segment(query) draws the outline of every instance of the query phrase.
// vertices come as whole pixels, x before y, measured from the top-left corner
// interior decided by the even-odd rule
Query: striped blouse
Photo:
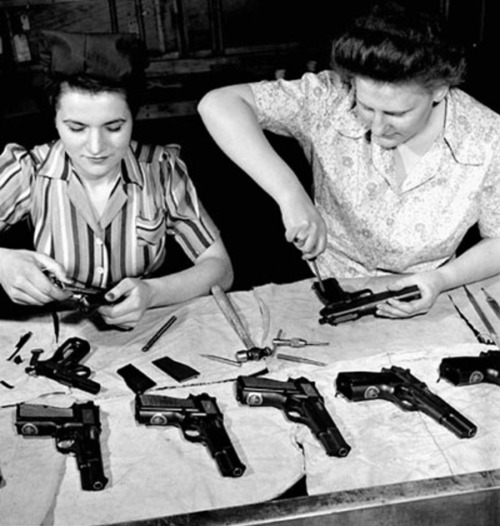
[[[100,218],[96,217],[84,187],[75,172],[61,142],[54,142],[38,146],[29,151],[16,144],[8,144],[0,157],[0,231],[28,217],[34,227],[34,245],[37,251],[49,255],[65,268],[67,276],[87,286],[108,288],[125,277],[147,276],[160,267],[165,258],[166,235],[173,235],[192,262],[219,237],[219,232],[199,201],[195,188],[179,155],[178,145],[160,146],[143,146],[133,141],[121,165],[121,175],[112,191],[106,209]]]

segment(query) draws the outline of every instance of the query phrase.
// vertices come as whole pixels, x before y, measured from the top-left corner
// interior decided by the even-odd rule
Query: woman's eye
[[[119,132],[121,130],[122,126],[121,125],[119,126],[106,127],[109,132]]]
[[[70,131],[75,132],[80,132],[84,130],[84,127],[80,126],[69,126]]]

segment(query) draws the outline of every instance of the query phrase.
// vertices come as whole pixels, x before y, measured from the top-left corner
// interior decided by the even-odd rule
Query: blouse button
[[[102,267],[97,267],[96,270],[97,274],[102,275],[104,274],[104,268]]]

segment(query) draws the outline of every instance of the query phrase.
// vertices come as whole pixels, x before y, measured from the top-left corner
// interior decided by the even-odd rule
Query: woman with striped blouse
[[[218,230],[202,206],[176,146],[143,146],[130,139],[146,62],[143,45],[132,35],[82,34],[45,31],[40,54],[48,74],[47,90],[55,118],[59,140],[27,150],[16,144],[8,144],[0,157],[0,231],[28,217],[33,226],[35,251],[0,248],[0,283],[15,304],[40,305],[68,299],[68,293],[55,285],[47,276],[48,271],[61,282],[107,289],[106,299],[111,303],[98,309],[106,324],[124,328],[133,328],[148,308],[181,302],[209,292],[215,283],[226,289],[233,283],[232,266]],[[173,235],[194,264],[189,268],[167,276],[151,277],[165,259],[166,235]]]

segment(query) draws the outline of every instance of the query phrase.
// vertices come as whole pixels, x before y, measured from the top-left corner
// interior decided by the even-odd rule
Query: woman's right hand
[[[280,205],[285,231],[286,238],[288,242],[293,242],[303,254],[304,259],[311,259],[316,257],[326,249],[327,233],[326,225],[324,220],[308,195],[304,191],[303,195],[298,195],[285,203]]]
[[[13,302],[23,305],[43,305],[55,301],[63,301],[68,299],[71,294],[57,287],[47,276],[44,271],[51,273],[63,283],[67,280],[63,267],[49,256],[33,251],[21,249],[12,249],[0,248],[0,284]]]

